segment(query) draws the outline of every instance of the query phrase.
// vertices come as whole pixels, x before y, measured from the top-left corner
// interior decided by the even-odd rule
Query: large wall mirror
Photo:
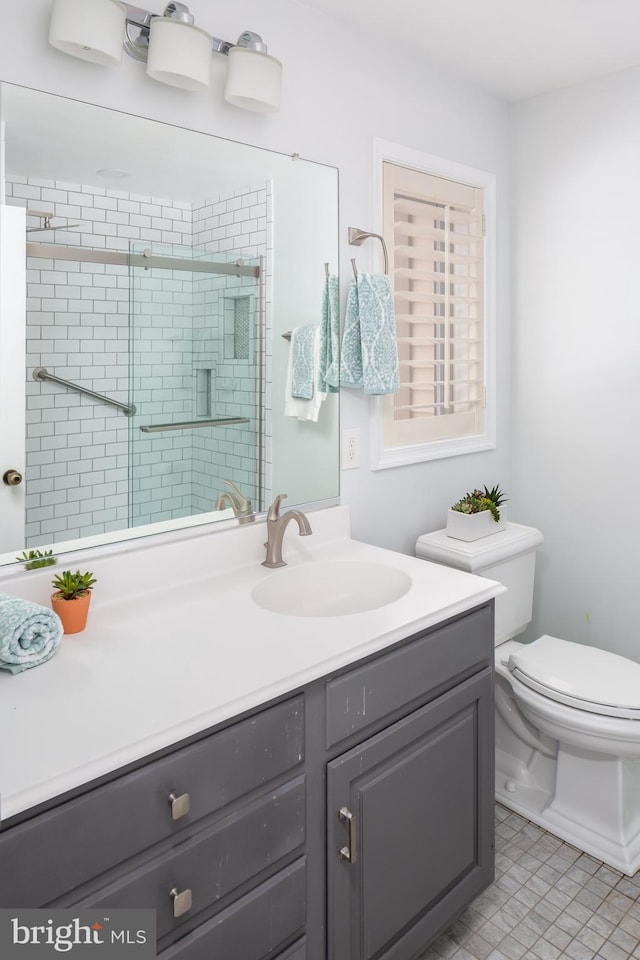
[[[260,514],[276,492],[288,493],[287,506],[335,499],[339,494],[338,398],[329,394],[315,422],[285,416],[284,397],[289,345],[286,335],[294,326],[320,322],[326,262],[335,273],[338,259],[338,177],[336,168],[9,84],[1,84],[0,113],[5,134],[0,223],[0,478],[0,562],[10,562],[24,549],[91,544],[230,516],[228,500],[218,500],[232,482]]]

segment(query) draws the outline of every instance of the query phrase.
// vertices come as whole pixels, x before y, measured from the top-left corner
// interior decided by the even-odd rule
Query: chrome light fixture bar
[[[258,34],[245,30],[235,44],[213,36],[194,24],[194,16],[183,3],[169,2],[162,15],[116,0],[53,0],[49,40],[52,46],[69,55],[102,65],[119,64],[123,50],[135,60],[146,63],[148,76],[158,81],[187,90],[206,90],[210,87],[212,53],[227,56],[228,65],[224,96],[233,105],[258,112],[275,112],[279,109],[282,65],[278,60],[268,54],[266,45]]]

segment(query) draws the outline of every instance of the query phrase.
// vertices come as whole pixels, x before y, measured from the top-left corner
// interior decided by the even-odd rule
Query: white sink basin
[[[407,573],[390,566],[362,561],[314,561],[277,572],[254,588],[251,595],[254,602],[262,608],[281,614],[302,617],[331,617],[348,615],[373,610],[398,600],[408,592],[412,584],[412,579]]]

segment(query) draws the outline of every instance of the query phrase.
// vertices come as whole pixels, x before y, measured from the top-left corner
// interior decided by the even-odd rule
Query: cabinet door
[[[492,670],[487,669],[328,764],[328,804],[329,960],[368,960],[374,956],[386,960],[404,960],[415,957],[493,878],[493,731]]]

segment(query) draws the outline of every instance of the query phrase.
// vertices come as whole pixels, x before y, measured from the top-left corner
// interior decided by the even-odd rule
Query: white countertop
[[[211,533],[192,533],[179,538],[155,538],[63,559],[64,567],[91,569],[97,577],[88,626],[83,633],[64,637],[51,661],[15,676],[0,670],[0,815],[5,819],[284,694],[380,650],[416,632],[491,599],[503,590],[497,582],[351,540],[346,506],[309,513],[313,536],[298,537],[295,523],[286,528],[284,556],[290,567],[316,560],[359,560],[397,567],[410,575],[413,585],[402,598],[372,611],[343,616],[315,618],[289,616],[266,611],[251,601],[251,589],[266,578],[282,574],[263,567],[265,527],[261,522]],[[47,603],[52,568],[43,571],[2,573],[0,591]]]

